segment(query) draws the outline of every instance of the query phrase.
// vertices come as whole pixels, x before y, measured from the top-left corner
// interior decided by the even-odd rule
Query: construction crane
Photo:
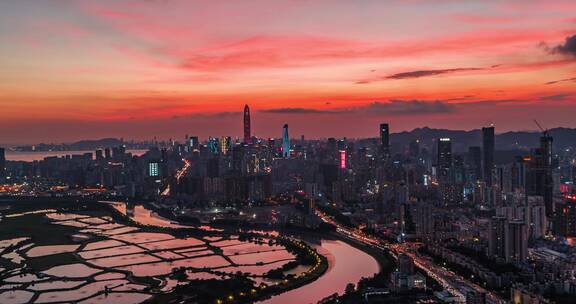
[[[548,129],[544,129],[536,119],[533,120],[538,127],[542,132],[542,133],[544,136],[548,136],[548,131],[549,131]]]

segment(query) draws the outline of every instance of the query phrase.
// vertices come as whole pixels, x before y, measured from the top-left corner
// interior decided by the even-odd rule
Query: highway
[[[415,248],[408,243],[392,244],[378,238],[364,234],[361,230],[355,229],[345,227],[338,223],[331,217],[324,213],[320,210],[316,208],[316,214],[325,222],[335,226],[337,233],[349,239],[383,250],[388,250],[396,259],[399,254],[405,254],[409,256],[414,260],[414,264],[432,278],[441,284],[446,291],[457,297],[459,302],[466,303],[466,293],[470,290],[486,293],[486,297],[487,303],[502,304],[508,301],[474,283],[443,267],[434,263],[418,254]]]
[[[183,167],[178,170],[175,175],[176,181],[178,182],[186,173],[189,169],[191,164],[189,160],[185,159],[182,159],[184,163]],[[161,196],[166,196],[170,195],[170,185],[168,184],[165,190],[161,192]]]

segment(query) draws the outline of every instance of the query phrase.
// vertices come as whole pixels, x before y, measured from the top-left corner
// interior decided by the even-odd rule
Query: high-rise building
[[[223,155],[227,155],[231,149],[232,141],[231,137],[227,136],[223,136],[220,140],[220,144],[221,154]]]
[[[505,245],[506,261],[518,263],[523,262],[527,259],[528,255],[528,236],[527,225],[521,220],[512,220],[507,222],[505,237]]]
[[[251,140],[251,123],[249,106],[246,104],[244,108],[244,143],[248,144]]]
[[[341,150],[339,151],[340,159],[339,164],[341,169],[346,169],[346,152],[345,150]]]
[[[413,158],[415,158],[419,157],[420,153],[420,142],[417,138],[417,140],[411,141],[409,144],[409,156]]]
[[[543,198],[546,210],[546,215],[551,218],[554,216],[555,212],[554,197],[554,184],[552,170],[552,144],[553,138],[546,133],[540,138],[540,147],[532,151],[532,155],[524,160],[526,163],[525,187],[527,195],[535,195],[542,196]]]
[[[547,222],[544,205],[542,201],[531,201],[526,204],[508,206],[504,206],[496,208],[496,215],[505,217],[509,220],[519,219],[524,221],[527,225],[528,233],[528,238],[534,240],[544,237],[547,227]]]
[[[381,123],[380,126],[380,138],[382,151],[386,154],[389,154],[390,150],[389,131],[389,124],[385,123]]]
[[[289,158],[290,156],[290,141],[288,129],[288,124],[286,124],[283,126],[282,145],[282,156],[285,158]]]
[[[507,220],[505,217],[497,216],[491,219],[489,225],[489,232],[488,239],[489,243],[488,252],[490,257],[495,257],[505,259],[506,254],[505,249],[505,242],[506,226]]]
[[[156,161],[150,161],[148,167],[148,176],[151,177],[158,177],[160,174],[160,167],[158,162]]]
[[[526,163],[523,157],[518,156],[514,160],[511,167],[511,185],[512,191],[520,190],[524,191],[526,183],[525,177],[526,179]],[[529,197],[525,196],[525,200]]]
[[[561,236],[568,238],[576,237],[576,201],[572,200],[566,200],[561,206],[560,212],[556,214],[554,226],[554,234]]]
[[[103,150],[99,149],[95,151],[95,156],[97,161],[102,161],[104,158],[103,154]]]
[[[6,167],[5,149],[4,148],[0,148],[0,180],[1,180],[5,177]]]
[[[268,141],[268,150],[272,157],[278,156],[277,155],[276,138],[269,138]]]
[[[198,136],[192,136],[188,138],[188,144],[191,151],[199,149],[199,140]]]
[[[540,139],[540,147],[542,159],[542,169],[544,177],[543,194],[546,211],[547,216],[552,217],[555,213],[555,208],[553,194],[554,184],[553,180],[552,167],[552,149],[553,139],[546,131]]]
[[[494,127],[492,126],[490,127],[486,127],[482,128],[483,144],[483,156],[482,160],[483,166],[483,178],[488,188],[492,186],[492,173],[494,166],[495,137]]]
[[[482,179],[482,171],[483,173],[482,164],[482,157],[481,148],[477,146],[470,146],[468,152],[468,161],[473,175],[474,181],[473,179],[474,182]]]
[[[525,261],[528,255],[527,245],[528,243],[528,231],[527,226],[523,220],[509,220],[503,216],[495,216],[490,220],[489,231],[489,255],[492,257],[500,258],[508,262],[512,262],[516,263]]]
[[[422,238],[427,238],[431,237],[434,230],[434,222],[433,213],[434,211],[432,203],[424,201],[420,201],[412,205],[414,206],[413,217],[416,228],[416,233]]]
[[[437,174],[440,182],[450,182],[450,173],[452,166],[452,153],[451,138],[438,138],[437,157],[437,166],[438,170]]]

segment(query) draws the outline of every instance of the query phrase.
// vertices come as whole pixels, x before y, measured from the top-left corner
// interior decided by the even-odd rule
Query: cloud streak
[[[452,104],[441,101],[407,100],[398,100],[396,99],[383,102],[379,101],[372,102],[365,105],[349,108],[325,110],[309,108],[278,108],[262,110],[259,112],[275,114],[341,114],[384,115],[418,115],[427,114],[450,113],[455,111],[456,107]]]
[[[385,77],[385,79],[392,79],[397,80],[404,79],[417,78],[434,76],[451,73],[470,71],[484,70],[484,68],[453,68],[451,69],[447,69],[425,70],[421,70],[405,72],[395,74]]]
[[[322,110],[309,108],[295,107],[288,107],[286,108],[278,108],[261,110],[259,111],[265,113],[286,114],[335,114],[342,113],[342,111],[334,110]]]
[[[576,77],[572,77],[574,78],[568,78],[559,80],[551,81],[544,83],[547,85],[551,85],[563,82],[576,82]]]
[[[393,74],[387,76],[365,79],[357,81],[356,84],[369,84],[373,82],[389,80],[400,80],[421,78],[428,77],[432,77],[446,74],[450,74],[462,72],[480,71],[501,66],[499,65],[494,65],[489,68],[470,67],[462,68],[439,69],[419,70],[410,71]]]

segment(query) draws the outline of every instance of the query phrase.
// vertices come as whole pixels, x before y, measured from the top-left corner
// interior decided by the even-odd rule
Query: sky
[[[523,1],[307,0],[194,1],[185,0],[1,0],[0,5],[0,143],[68,142],[81,139],[120,137],[128,139],[183,138],[187,134],[201,137],[229,135],[242,136],[242,111],[245,103],[251,108],[253,135],[280,138],[283,124],[289,123],[291,136],[312,138],[341,137],[355,138],[377,136],[379,122],[389,122],[392,133],[427,126],[436,128],[471,129],[494,124],[498,133],[513,130],[535,130],[534,118],[546,127],[576,127],[576,1]]]

